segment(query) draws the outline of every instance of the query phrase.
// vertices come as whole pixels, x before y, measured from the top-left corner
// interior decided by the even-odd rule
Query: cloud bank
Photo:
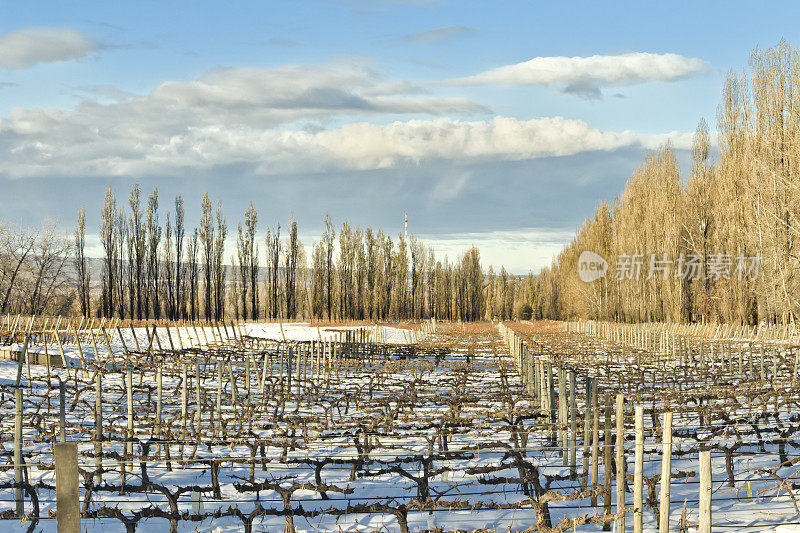
[[[10,69],[16,69],[28,67],[38,64],[71,60],[81,58],[100,47],[90,39],[82,33],[72,29],[62,28],[29,28],[0,35],[0,65]]]
[[[594,98],[600,96],[600,87],[608,85],[626,85],[645,82],[660,81],[673,81],[709,72],[711,67],[707,62],[697,58],[688,58],[675,54],[629,53],[617,55],[595,55],[587,57],[536,57],[527,61],[495,68],[470,76],[450,80],[445,84],[457,86],[471,86],[496,84],[515,85],[538,85],[559,87],[562,92],[573,93],[583,97]]]
[[[88,97],[74,109],[16,108],[0,120],[0,176],[9,178],[114,176],[131,177],[184,175],[235,165],[243,172],[261,176],[351,170],[371,170],[422,164],[427,161],[446,161],[453,164],[500,161],[514,161],[634,147],[654,148],[669,140],[678,148],[689,148],[692,134],[674,132],[655,135],[597,130],[583,121],[554,117],[525,120],[502,116],[473,120],[459,118],[477,114],[490,116],[490,109],[464,97],[432,96],[418,86],[403,80],[387,80],[371,70],[350,63],[331,66],[288,65],[270,68],[217,68],[193,80],[164,82],[145,95],[135,95],[104,86],[83,88]]]
[[[121,124],[108,124],[108,108],[96,105],[73,112],[39,110],[15,111],[9,119],[0,120],[0,155],[5,163],[0,173],[8,177],[109,176],[146,176],[181,174],[228,165],[247,165],[255,175],[353,170],[382,169],[434,160],[448,160],[455,164],[499,160],[517,160],[570,155],[588,151],[611,151],[626,147],[639,146],[651,149],[669,140],[678,148],[689,148],[692,134],[675,132],[658,135],[648,135],[631,132],[606,132],[591,128],[585,122],[557,117],[524,121],[506,117],[496,117],[490,120],[462,121],[446,118],[400,121],[384,125],[362,122],[353,123],[329,130],[314,131],[257,126],[252,124],[227,125],[209,124],[180,127],[170,120],[152,121],[152,114],[143,114],[138,121],[131,115]]]

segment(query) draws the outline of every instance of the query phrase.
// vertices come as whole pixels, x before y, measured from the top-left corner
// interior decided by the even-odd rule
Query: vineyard
[[[562,531],[773,530],[799,523],[796,487],[799,442],[794,441],[800,422],[797,410],[800,365],[792,331],[724,330],[689,326],[542,322],[453,325],[425,321],[413,328],[363,325],[161,323],[126,327],[43,318],[4,317],[0,326],[0,345],[9,347],[0,366],[3,460],[0,472],[0,513],[4,530],[51,531],[69,515],[69,501],[78,507],[81,531]],[[61,442],[77,444],[77,499],[62,495],[56,480]]]

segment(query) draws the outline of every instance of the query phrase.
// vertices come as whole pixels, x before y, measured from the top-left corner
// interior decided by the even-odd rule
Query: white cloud
[[[418,235],[426,245],[432,246],[438,259],[446,256],[452,261],[458,258],[463,251],[474,245],[479,248],[483,267],[487,270],[490,265],[494,266],[496,273],[503,265],[510,273],[523,275],[529,272],[537,273],[542,267],[550,265],[554,256],[558,254],[574,237],[574,231],[548,228],[524,228],[515,230],[444,234],[430,234]]]
[[[289,65],[272,68],[218,68],[193,80],[164,82],[146,95],[123,94],[108,87],[87,87],[92,97],[71,110],[14,108],[6,117],[0,117],[0,175],[16,178],[34,176],[145,176],[184,175],[228,165],[242,165],[259,175],[389,168],[432,160],[459,162],[514,160],[570,155],[587,151],[608,151],[634,146],[653,148],[670,139],[677,148],[688,148],[692,134],[671,133],[654,135],[596,130],[582,121],[558,117],[523,120],[499,116],[488,120],[467,121],[449,117],[489,110],[468,99],[418,94],[418,87],[407,82],[387,80],[371,70],[348,64],[324,67]],[[369,117],[397,116],[402,114],[435,118],[396,121],[388,124],[373,123]]]
[[[710,72],[710,64],[698,58],[688,58],[675,54],[629,53],[617,55],[595,55],[587,57],[537,57],[520,63],[498,67],[470,76],[450,80],[444,83],[449,85],[464,86],[497,84],[558,86],[563,91],[577,94],[586,97],[598,97],[601,85],[623,85],[654,81],[672,81],[695,75]]]
[[[13,69],[28,67],[40,63],[64,61],[80,58],[97,49],[98,45],[81,32],[66,28],[29,28],[0,35],[0,65]]]
[[[191,173],[226,165],[242,164],[250,166],[254,174],[263,175],[349,169],[363,170],[387,168],[431,160],[448,160],[457,163],[499,160],[521,160],[542,157],[571,155],[587,151],[610,151],[625,147],[653,148],[669,140],[678,148],[689,148],[692,134],[670,133],[649,136],[629,131],[606,132],[591,128],[585,122],[557,117],[523,121],[503,116],[484,121],[461,121],[448,118],[400,121],[382,125],[366,122],[351,123],[335,129],[290,129],[273,125],[267,110],[262,125],[246,116],[246,108],[235,102],[226,107],[218,102],[209,105],[206,91],[199,91],[194,107],[185,105],[177,110],[164,103],[162,116],[150,100],[105,105],[91,102],[74,111],[30,110],[15,109],[8,118],[0,119],[0,157],[4,162],[3,173],[10,177],[45,176],[152,176]],[[224,121],[228,108],[231,115],[242,114],[233,121]],[[199,113],[207,118],[200,120],[193,116]]]

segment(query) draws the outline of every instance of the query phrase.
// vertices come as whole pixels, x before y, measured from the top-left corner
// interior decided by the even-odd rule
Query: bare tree
[[[170,320],[176,319],[175,284],[174,275],[175,261],[173,257],[173,228],[170,218],[170,213],[167,211],[164,233],[162,264],[163,281],[162,286],[162,298],[164,302],[165,313]]]
[[[232,263],[238,256],[239,266],[235,269],[237,274],[235,277],[238,281],[239,286],[237,289],[240,299],[242,317],[246,318],[247,314],[249,275],[249,270],[248,266],[249,262],[249,234],[244,230],[240,222],[237,229],[237,241],[236,246],[237,252],[236,257],[232,257]],[[238,319],[239,314],[239,302],[234,300],[235,305],[234,309]]]
[[[245,214],[245,224],[249,255],[247,259],[247,267],[249,277],[251,312],[251,319],[256,320],[259,318],[258,277],[259,267],[259,261],[258,256],[259,250],[256,238],[258,219],[257,212],[252,202]]]
[[[135,280],[131,289],[132,293],[135,297],[135,317],[142,320],[144,312],[146,288],[144,286],[145,277],[146,233],[145,221],[142,210],[141,201],[141,189],[137,182],[131,189],[129,201],[130,211],[129,226],[129,238],[132,242],[133,257],[129,256],[129,261],[132,260],[135,272]]]
[[[145,311],[149,311],[149,316],[156,319],[160,319],[161,309],[159,295],[160,269],[159,248],[162,236],[162,229],[159,224],[158,217],[158,190],[156,186],[153,192],[148,198],[148,203],[146,211],[147,251],[147,275],[145,305]]]
[[[218,320],[224,319],[225,307],[225,286],[226,276],[225,265],[223,264],[224,246],[227,234],[227,226],[225,218],[222,213],[221,202],[218,200],[216,210],[216,236],[214,244],[214,275],[215,319]]]
[[[212,287],[214,256],[215,232],[212,207],[207,193],[205,193],[202,200],[202,212],[198,235],[200,242],[202,255],[204,278],[205,282],[204,289],[205,296],[204,303],[204,316],[208,321],[212,316]]]
[[[187,277],[189,300],[189,309],[188,313],[191,320],[199,320],[199,275],[198,252],[199,246],[198,229],[195,228],[189,240],[187,247]]]
[[[184,202],[182,196],[178,195],[175,199],[175,215],[174,228],[175,238],[174,291],[173,297],[175,309],[173,318],[186,318],[186,310],[184,284],[184,277],[185,265],[183,257],[183,251],[185,235],[185,211]]]
[[[29,299],[28,311],[35,315],[43,314],[48,308],[55,294],[68,285],[68,278],[64,275],[69,256],[71,252],[71,244],[68,238],[64,235],[59,234],[53,221],[46,220],[38,234],[34,248],[31,254],[29,285],[25,290]]]
[[[102,314],[108,317],[112,316],[114,309],[114,299],[115,277],[117,272],[118,252],[116,240],[117,236],[117,225],[116,220],[118,215],[117,211],[115,194],[109,185],[106,191],[101,216],[100,236],[105,255],[103,270],[102,303]]]
[[[279,288],[280,253],[281,253],[280,232],[280,225],[278,225],[274,233],[268,228],[266,237],[267,255],[267,279],[266,279],[269,304],[268,316],[273,319],[279,317],[280,313]]]
[[[289,232],[285,260],[285,304],[287,318],[292,319],[296,318],[297,313],[296,294],[296,283],[299,249],[299,244],[297,232],[297,224],[293,217],[290,215],[289,226]]]
[[[87,318],[90,314],[90,274],[85,253],[85,208],[81,207],[78,212],[74,241],[75,259],[75,269],[78,281],[77,285],[80,302],[81,315]]]
[[[335,270],[333,255],[335,232],[330,214],[326,212],[325,219],[325,229],[322,238],[325,251],[325,282],[326,300],[327,318],[331,321],[333,317],[334,270]]]
[[[324,317],[326,305],[325,292],[326,269],[325,252],[325,247],[323,243],[319,242],[313,246],[312,265],[312,276],[311,285],[312,289],[311,302],[311,310],[312,316],[320,319]]]

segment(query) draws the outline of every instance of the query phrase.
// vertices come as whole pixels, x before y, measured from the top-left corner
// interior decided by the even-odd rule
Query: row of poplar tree
[[[223,319],[227,317],[254,319],[297,318],[375,320],[400,319],[481,320],[496,307],[481,266],[478,248],[470,247],[454,262],[436,258],[433,249],[412,236],[407,240],[402,233],[395,240],[380,230],[350,226],[346,221],[337,231],[329,214],[325,218],[325,228],[320,240],[311,246],[309,259],[298,235],[297,223],[290,217],[283,239],[280,225],[266,229],[266,239],[259,238],[258,214],[252,202],[232,236],[219,200],[214,206],[206,193],[202,198],[200,222],[193,230],[186,230],[184,200],[179,194],[161,219],[157,188],[144,199],[139,184],[134,184],[125,203],[118,202],[113,188],[107,188],[101,212],[100,236],[103,252],[101,281],[93,285],[85,245],[85,209],[79,210],[74,239],[75,266],[78,298],[82,314],[139,319]],[[235,253],[225,258],[226,241],[235,237]],[[504,282],[515,282],[503,269]],[[266,256],[264,268],[259,263]]]
[[[552,318],[589,318],[634,321],[716,321],[745,323],[794,321],[800,314],[800,102],[800,52],[783,42],[772,48],[753,52],[746,72],[728,74],[718,109],[717,160],[712,159],[712,138],[704,121],[698,126],[691,150],[691,173],[683,181],[673,149],[668,144],[649,156],[633,174],[621,194],[610,203],[601,202],[579,230],[575,238],[536,279],[534,290],[534,316]],[[602,255],[609,263],[609,274],[588,284],[578,277],[578,264],[581,253],[588,250]],[[617,276],[621,256],[629,259],[636,253],[643,262],[639,276]],[[659,266],[655,275],[650,275],[653,253]],[[700,272],[687,272],[690,258]],[[748,270],[739,269],[743,261]]]

